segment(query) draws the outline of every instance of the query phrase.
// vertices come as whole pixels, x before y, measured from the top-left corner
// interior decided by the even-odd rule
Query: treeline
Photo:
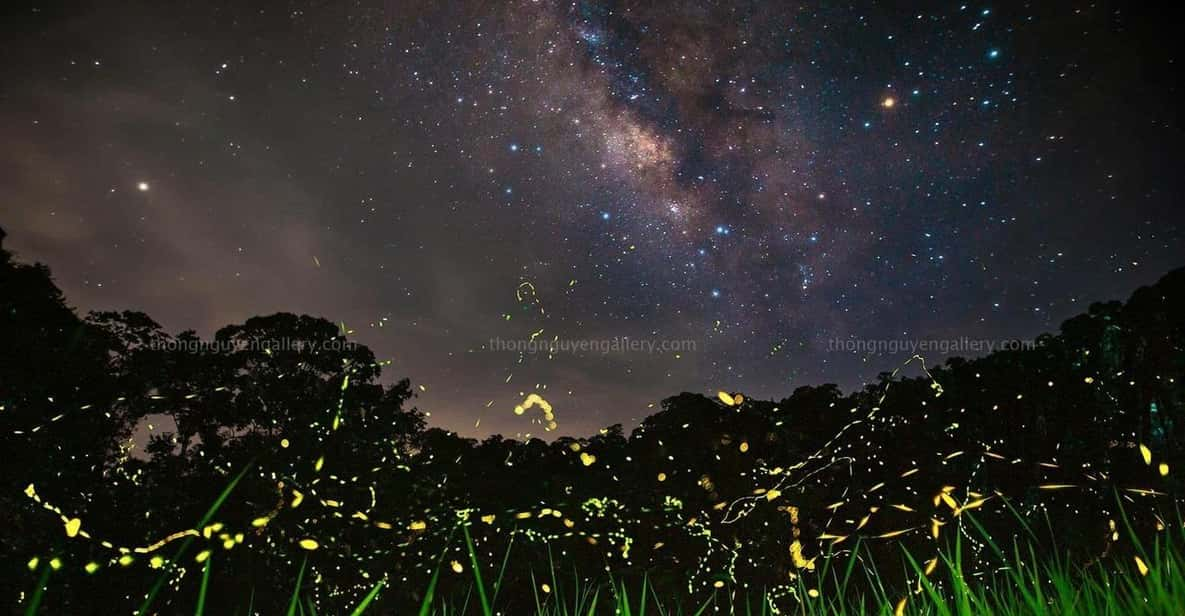
[[[495,435],[479,441],[427,426],[408,380],[384,386],[375,356],[324,319],[281,313],[221,328],[211,344],[188,331],[172,336],[142,312],[78,314],[68,306],[44,266],[23,264],[0,250],[0,521],[0,592],[17,611],[47,569],[46,614],[124,613],[133,611],[162,576],[168,581],[152,611],[191,614],[204,561],[212,563],[206,613],[276,613],[287,605],[303,562],[302,595],[314,598],[318,613],[346,613],[378,580],[387,580],[373,613],[402,613],[420,602],[435,571],[442,602],[473,592],[468,537],[484,574],[504,578],[500,607],[512,614],[533,605],[542,580],[579,578],[586,584],[639,578],[691,603],[712,592],[771,592],[786,599],[819,583],[824,555],[856,549],[889,580],[905,584],[903,553],[925,560],[958,536],[970,570],[989,571],[1000,563],[969,529],[971,519],[1006,545],[1020,532],[1084,563],[1125,551],[1110,525],[1127,519],[1138,534],[1179,522],[1175,508],[1185,429],[1185,270],[1176,270],[1123,302],[1098,303],[1031,347],[925,368],[919,361],[846,395],[833,385],[799,388],[782,401],[684,393],[663,400],[661,410],[627,433],[619,424],[588,438],[518,441]]]

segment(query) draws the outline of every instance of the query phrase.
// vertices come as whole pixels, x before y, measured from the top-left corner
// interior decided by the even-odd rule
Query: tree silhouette
[[[836,545],[819,537],[860,536],[868,556],[895,565],[903,548],[917,555],[941,546],[929,533],[932,518],[958,524],[940,495],[1003,500],[1057,529],[1057,548],[1085,562],[1106,549],[1105,519],[1115,518],[1116,493],[1136,485],[1178,495],[1177,475],[1159,476],[1158,467],[1181,468],[1185,401],[1185,270],[1176,270],[1122,302],[1098,303],[1028,347],[1002,350],[975,359],[953,358],[915,377],[885,372],[877,382],[847,394],[834,385],[801,387],[777,402],[682,393],[662,400],[661,409],[628,433],[618,424],[586,438],[512,440],[496,434],[479,441],[426,425],[407,379],[385,385],[375,356],[325,319],[281,313],[226,326],[207,341],[190,331],[171,335],[144,313],[98,312],[79,319],[42,265],[23,265],[0,248],[0,447],[0,514],[8,523],[0,538],[0,590],[14,598],[33,583],[25,564],[33,556],[59,556],[71,564],[55,575],[45,606],[53,613],[107,613],[131,608],[161,573],[143,564],[150,553],[172,555],[172,548],[140,553],[128,568],[113,564],[118,547],[143,545],[193,526],[237,474],[245,473],[216,514],[223,527],[192,530],[217,561],[207,613],[242,612],[250,596],[265,614],[287,604],[298,563],[308,558],[307,594],[317,596],[323,613],[340,613],[382,577],[391,582],[379,608],[393,614],[417,604],[433,572],[444,569],[437,592],[464,597],[472,578],[450,572],[470,565],[455,525],[465,523],[480,556],[497,565],[508,589],[498,602],[510,614],[533,607],[532,581],[556,567],[590,580],[647,578],[670,597],[711,591],[716,585],[744,579],[750,588],[773,588],[812,574],[813,558]],[[1017,532],[1017,519],[982,508],[982,525],[1003,538]],[[191,612],[193,593],[179,592],[160,600],[161,613]],[[1128,492],[1128,505],[1172,516],[1162,501]],[[67,539],[61,517],[76,517],[91,540]],[[968,567],[987,557],[982,547],[970,546]],[[1153,529],[1155,517],[1132,516],[1137,529]],[[80,569],[87,561],[105,567],[93,577]],[[52,513],[27,494],[34,493],[63,513]],[[1155,452],[1155,464],[1144,463],[1141,445]],[[1042,485],[1075,485],[1052,495]]]

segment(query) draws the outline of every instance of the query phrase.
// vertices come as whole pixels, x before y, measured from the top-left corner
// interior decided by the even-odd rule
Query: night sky
[[[896,367],[904,356],[835,350],[831,341],[1031,338],[1100,300],[1119,299],[1185,262],[1183,238],[1180,9],[1039,1],[1027,5],[931,3],[901,11],[888,5],[690,2],[434,2],[132,2],[5,7],[0,75],[0,219],[20,260],[45,262],[77,309],[142,309],[173,333],[189,328],[207,336],[223,325],[278,311],[310,313],[344,323],[380,357],[393,360],[385,375],[425,386],[416,403],[436,424],[472,435],[542,431],[510,410],[532,391],[550,400],[563,434],[586,434],[616,421],[631,427],[668,394],[725,390],[778,398],[803,385],[836,382],[848,389]],[[541,330],[538,339],[693,341],[691,351],[520,355],[487,349],[490,338],[524,339]]]

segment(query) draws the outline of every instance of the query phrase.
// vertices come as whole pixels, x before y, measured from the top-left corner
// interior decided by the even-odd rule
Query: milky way
[[[1139,7],[927,4],[910,10],[767,3],[362,2],[259,5],[216,3],[178,9],[140,3],[69,11],[21,8],[9,22],[0,125],[7,142],[0,171],[8,247],[51,266],[70,301],[81,309],[143,309],[171,330],[216,328],[263,312],[307,312],[344,322],[400,375],[424,386],[417,403],[439,424],[469,433],[541,431],[509,411],[530,392],[546,391],[565,433],[584,433],[614,422],[634,423],[666,394],[723,389],[773,397],[828,380],[852,387],[898,365],[899,357],[853,349],[856,342],[1031,338],[1097,301],[1118,298],[1182,263],[1178,43],[1166,20]],[[522,354],[490,348],[492,340],[528,340],[690,342],[695,348]],[[525,281],[535,290],[528,303],[515,293]]]

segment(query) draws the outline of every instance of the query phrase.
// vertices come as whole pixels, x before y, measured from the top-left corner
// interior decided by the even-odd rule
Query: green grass
[[[964,569],[968,561],[962,532],[954,533],[954,542],[946,552],[921,558],[903,551],[900,562],[907,584],[885,582],[886,578],[900,580],[902,575],[882,576],[884,555],[879,562],[858,538],[847,552],[819,555],[816,573],[796,578],[792,586],[776,594],[726,584],[707,595],[687,596],[686,591],[663,594],[645,574],[628,581],[613,577],[585,578],[573,570],[571,578],[562,577],[549,549],[545,572],[531,572],[529,589],[504,587],[514,548],[513,536],[499,562],[487,564],[479,556],[467,523],[456,524],[447,538],[417,611],[420,616],[500,615],[530,613],[540,616],[591,616],[602,613],[623,616],[699,616],[703,614],[837,616],[864,614],[894,615],[979,616],[1185,614],[1185,526],[1180,521],[1142,541],[1123,515],[1124,535],[1106,555],[1095,555],[1088,564],[1052,549],[1037,548],[1037,533],[1017,514],[1018,530],[1024,533],[1007,549],[1002,549],[970,513],[962,517],[963,530],[983,546],[979,559],[995,573],[980,576]],[[471,581],[445,596],[438,594],[440,576],[458,530],[467,552]],[[306,583],[307,554],[296,575],[285,613],[289,616],[313,616],[318,613]],[[26,616],[38,614],[54,566],[46,561],[25,607]],[[217,577],[212,556],[204,560],[194,610],[196,616],[205,614],[211,577]],[[186,539],[148,593],[137,614],[149,613],[169,570],[190,547]],[[349,613],[356,616],[365,615],[380,597],[388,582],[380,578]],[[247,470],[232,479],[200,521],[199,528],[211,520]],[[519,598],[519,605],[498,601],[509,593]],[[254,614],[255,599],[253,591],[246,612]],[[532,608],[522,608],[522,597],[533,599]],[[259,607],[263,613],[274,613],[273,607]]]
[[[531,577],[534,616],[591,616],[602,613],[623,616],[697,616],[709,614],[830,616],[911,614],[941,616],[1111,615],[1116,616],[1185,614],[1185,558],[1181,551],[1185,536],[1178,524],[1176,529],[1158,533],[1147,548],[1132,533],[1123,548],[1125,556],[1108,556],[1082,566],[1061,555],[1040,556],[1032,544],[1017,544],[1005,552],[986,536],[984,542],[998,568],[994,576],[974,577],[965,572],[962,540],[941,556],[930,575],[925,574],[926,562],[903,552],[910,588],[890,588],[868,558],[858,558],[860,546],[843,555],[823,555],[817,576],[797,579],[793,597],[775,599],[759,591],[747,592],[725,587],[705,597],[662,596],[646,576],[633,585],[609,577],[600,583],[585,582],[574,572],[572,579],[561,579],[549,558],[547,577]],[[456,596],[442,597],[436,594],[438,578],[445,566],[442,552],[418,610],[420,616],[500,615],[524,611],[497,604],[513,542],[504,555],[496,576],[487,579],[467,528],[461,525],[473,579],[468,589]],[[318,614],[304,587],[306,562],[301,563],[286,611],[289,616]],[[205,560],[194,614],[203,615],[213,558]],[[365,614],[387,584],[380,579],[350,613],[354,616]],[[51,568],[46,564],[25,613],[36,614]]]
[[[798,578],[795,598],[774,599],[760,592],[735,592],[726,587],[705,598],[660,596],[646,577],[633,586],[611,579],[598,584],[582,583],[578,575],[569,580],[558,579],[553,565],[544,582],[532,576],[535,616],[587,616],[610,613],[622,616],[698,616],[702,614],[735,614],[745,616],[791,614],[827,616],[916,614],[940,616],[1129,615],[1141,614],[1156,615],[1185,614],[1185,560],[1180,549],[1185,539],[1177,530],[1159,533],[1147,550],[1132,533],[1127,543],[1116,548],[1124,556],[1110,555],[1083,566],[1062,555],[1039,556],[1033,544],[1019,544],[1003,551],[988,537],[982,536],[997,570],[992,576],[973,576],[964,571],[963,542],[959,539],[947,553],[941,554],[931,574],[925,575],[926,562],[903,553],[910,588],[889,589],[867,559],[856,558],[859,548],[843,556],[824,557],[818,574],[808,583]],[[455,603],[434,595],[436,575],[420,610],[421,616],[452,616],[462,614],[489,616],[510,612],[485,596],[490,588],[495,598],[501,589],[501,577],[490,581],[481,576],[475,549],[465,533],[474,578],[473,591]],[[474,591],[480,597],[477,603],[470,600]]]

